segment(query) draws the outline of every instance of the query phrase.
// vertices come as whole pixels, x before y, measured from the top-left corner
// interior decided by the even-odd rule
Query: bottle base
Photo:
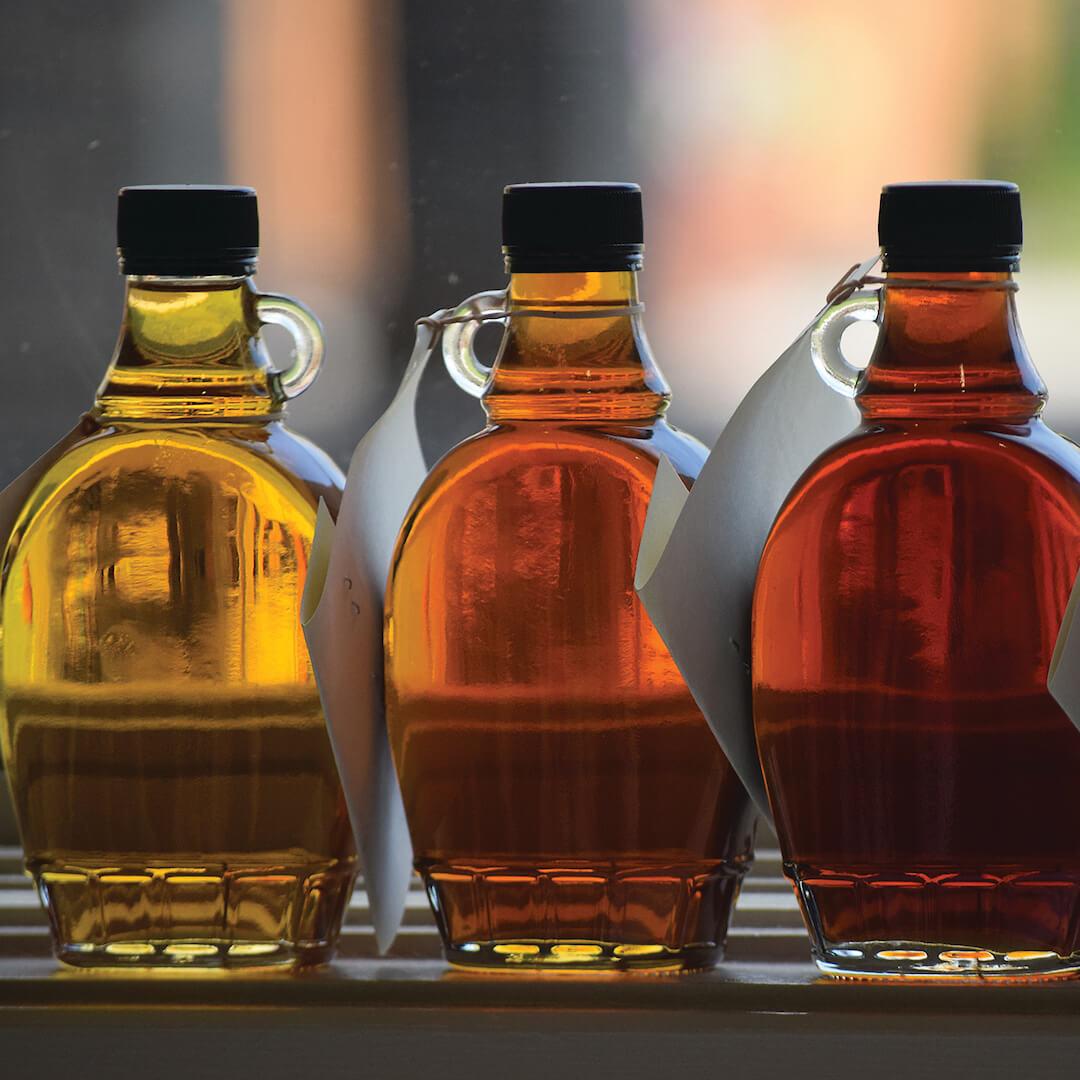
[[[813,959],[824,973],[841,978],[884,979],[901,978],[940,981],[1014,981],[1068,977],[1080,972],[1076,922],[1080,907],[1080,875],[1075,871],[1041,871],[1015,866],[982,867],[942,866],[894,868],[855,866],[825,868],[788,861],[784,872],[792,880],[810,936]]]
[[[722,949],[715,945],[688,946],[675,950],[660,944],[614,944],[607,942],[563,941],[557,942],[501,941],[497,942],[469,942],[447,947],[445,953],[448,962],[457,968],[490,972],[528,969],[533,971],[587,973],[635,972],[659,975],[710,969],[722,958]]]
[[[282,941],[260,941],[229,942],[205,940],[178,940],[170,938],[156,941],[117,941],[102,945],[86,943],[58,942],[55,951],[56,958],[70,966],[85,968],[127,968],[131,967],[169,969],[229,969],[274,966],[314,966],[328,961],[333,953],[333,942],[299,945]]]
[[[814,961],[823,973],[840,979],[971,982],[980,981],[1007,982],[1070,978],[1080,976],[1080,954],[1064,957],[1049,951],[1020,949],[1002,952],[986,949],[914,942],[879,941],[836,944],[818,952],[815,948]]]
[[[169,865],[132,864],[126,860],[36,860],[27,864],[50,920],[55,953],[62,962],[79,967],[229,968],[274,965],[310,965],[324,962],[332,956],[355,876],[354,857],[311,863],[240,859],[210,865],[200,860],[170,860]]]
[[[437,862],[418,860],[449,962],[461,968],[509,971],[679,971],[708,968],[721,959],[731,911],[750,858],[687,864],[546,859]]]

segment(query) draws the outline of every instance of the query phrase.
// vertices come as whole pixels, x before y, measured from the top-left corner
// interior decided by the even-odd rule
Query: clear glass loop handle
[[[476,320],[451,323],[444,326],[442,334],[442,348],[444,363],[455,383],[462,389],[473,396],[481,397],[491,377],[492,369],[478,360],[473,347],[473,342],[482,322]],[[507,294],[504,290],[477,293],[464,301],[452,312],[452,317],[457,318],[469,315],[482,315],[506,310]]]
[[[854,397],[865,370],[852,365],[843,354],[841,341],[844,331],[856,322],[869,321],[880,323],[881,315],[880,292],[856,294],[830,305],[812,328],[810,340],[811,355],[818,373],[830,388],[846,397]]]
[[[295,346],[295,360],[286,370],[274,373],[274,380],[284,399],[291,399],[301,394],[310,387],[318,375],[325,354],[325,340],[320,322],[307,307],[290,297],[269,293],[259,293],[256,299],[256,313],[260,323],[281,326],[292,335]]]

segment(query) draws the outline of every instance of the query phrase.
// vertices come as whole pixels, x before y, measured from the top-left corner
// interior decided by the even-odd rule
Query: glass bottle
[[[387,722],[419,868],[452,963],[486,967],[661,968],[708,966],[721,954],[732,904],[751,858],[753,816],[746,797],[633,589],[634,564],[659,457],[665,453],[689,485],[704,462],[705,448],[664,421],[670,395],[648,349],[638,312],[637,271],[643,258],[640,190],[634,185],[519,185],[504,194],[504,250],[511,276],[508,293],[487,296],[511,310],[500,352],[491,372],[478,365],[469,345],[476,323],[447,327],[444,348],[454,376],[483,398],[489,426],[445,455],[424,483],[402,527],[388,583],[385,630]]]
[[[323,352],[320,328],[308,311],[287,298],[257,293],[252,282],[259,242],[256,194],[247,188],[158,187],[121,190],[118,217],[119,248],[126,285],[124,320],[115,353],[90,415],[93,431],[66,452],[39,481],[21,512],[4,555],[2,584],[4,715],[0,734],[27,863],[49,915],[57,955],[74,965],[240,965],[324,960],[333,948],[352,885],[356,856],[298,614],[319,497],[336,507],[344,480],[327,455],[283,426],[284,402],[311,384]],[[264,322],[283,323],[296,337],[298,359],[287,372],[274,372],[258,333]]]
[[[1073,971],[1080,965],[1080,835],[1076,830],[1080,735],[1046,690],[1047,667],[1080,560],[1080,449],[1050,430],[1039,416],[1047,396],[1019,332],[1014,295],[1022,232],[1018,189],[1009,183],[889,185],[882,194],[879,228],[886,274],[881,332],[866,373],[850,372],[832,343],[849,320],[875,315],[877,302],[853,298],[825,315],[817,330],[819,363],[836,383],[852,385],[863,420],[857,431],[819,457],[797,484],[777,517],[760,562],[754,601],[753,666],[755,729],[787,872],[795,884],[820,968],[833,974],[956,978],[1041,976]]]

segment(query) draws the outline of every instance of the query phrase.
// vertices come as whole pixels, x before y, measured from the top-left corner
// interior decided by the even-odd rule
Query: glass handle
[[[448,372],[459,387],[474,397],[480,397],[490,380],[492,368],[479,361],[475,354],[473,343],[477,332],[482,324],[481,319],[445,324],[442,336],[442,349],[444,362]],[[507,295],[504,290],[477,293],[462,302],[452,313],[452,317],[489,314],[493,312],[505,312]],[[498,321],[491,319],[482,321]]]
[[[256,300],[256,313],[261,325],[271,324],[283,327],[292,335],[295,346],[295,360],[286,370],[274,373],[274,381],[284,399],[291,399],[301,394],[310,387],[318,375],[325,354],[325,339],[319,319],[306,307],[292,298],[278,294],[260,293]]]
[[[810,346],[812,359],[819,374],[830,388],[846,397],[854,397],[865,370],[851,364],[843,354],[841,341],[844,331],[856,322],[867,321],[881,322],[880,293],[869,294],[854,295],[827,308],[811,331]]]

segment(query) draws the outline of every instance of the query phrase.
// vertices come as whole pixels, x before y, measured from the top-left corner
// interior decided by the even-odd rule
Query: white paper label
[[[404,911],[412,870],[412,852],[401,794],[388,743],[384,706],[383,610],[385,589],[398,532],[416,493],[429,471],[422,454],[416,419],[417,395],[434,340],[433,328],[419,324],[413,354],[393,402],[355,448],[336,525],[321,507],[304,598],[302,621],[362,863],[378,948],[385,952],[395,937]],[[462,395],[448,406],[475,411],[475,401]]]
[[[1080,729],[1080,625],[1075,618],[1080,602],[1080,573],[1073,586],[1059,630],[1048,669],[1047,684],[1049,692],[1076,727]]]
[[[754,737],[750,669],[751,606],[758,562],[776,514],[799,477],[820,453],[852,431],[860,419],[853,401],[827,388],[815,369],[809,349],[810,330],[821,314],[754,384],[721,435],[689,494],[672,467],[664,461],[658,472],[639,553],[636,588],[720,744],[761,812],[770,815]],[[854,282],[871,268],[875,259],[853,269],[846,280]]]

